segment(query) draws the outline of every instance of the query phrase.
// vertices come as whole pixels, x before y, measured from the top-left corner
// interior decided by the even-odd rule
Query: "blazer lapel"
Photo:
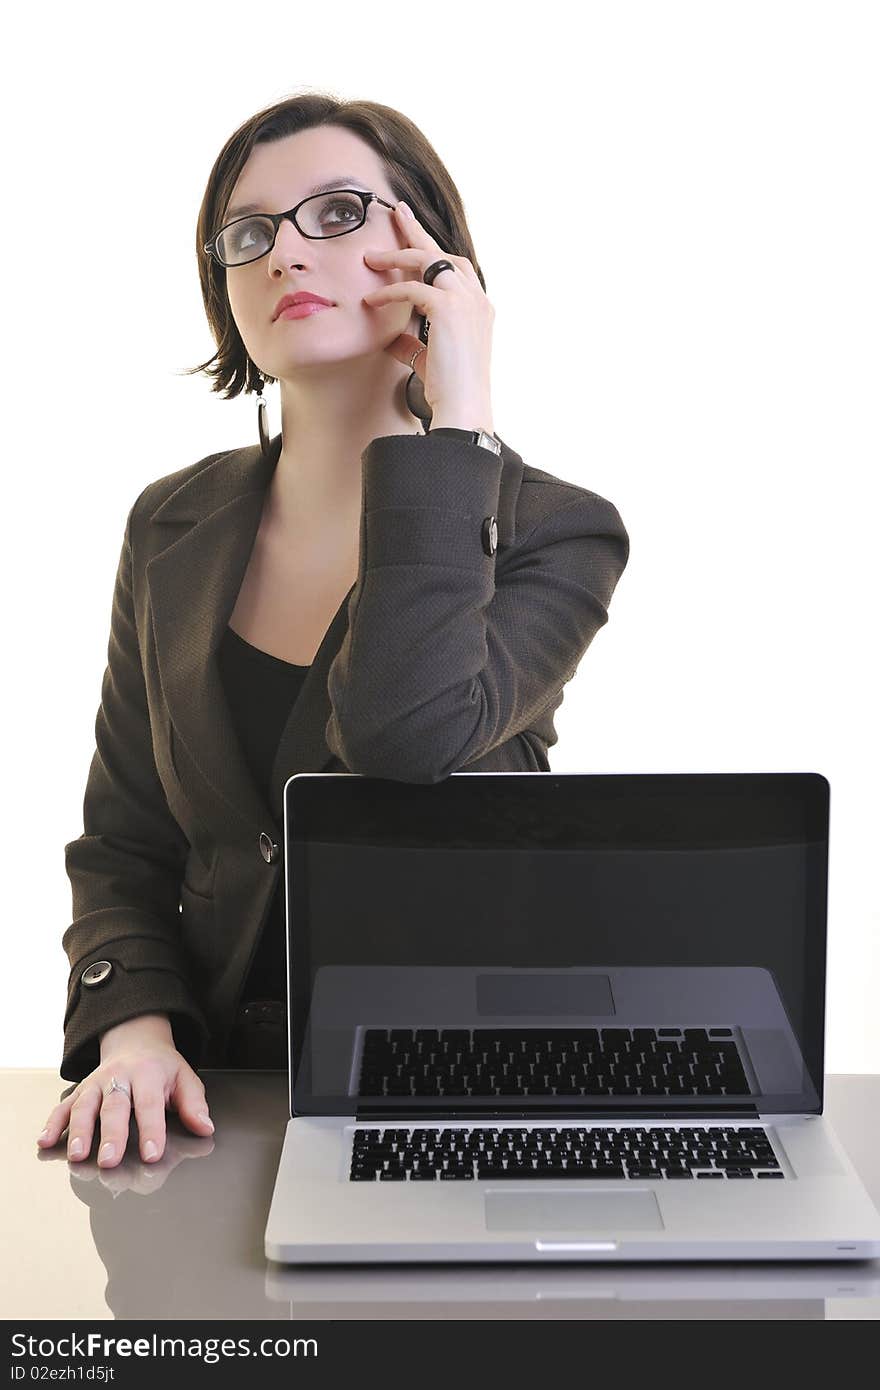
[[[220,676],[218,652],[244,577],[258,530],[266,493],[281,452],[282,435],[273,439],[268,458],[263,458],[259,444],[230,451],[192,476],[158,506],[150,521],[167,532],[168,542],[146,565],[158,666],[176,743],[180,742],[215,796],[217,833],[228,832],[230,815],[258,835],[263,829],[280,839],[281,826],[253,779],[235,730]],[[324,739],[331,712],[327,687],[328,671],[346,633],[351,588],[333,618],[286,721],[273,765],[270,790],[273,806],[281,806],[284,783],[296,772],[323,772],[335,761]],[[516,503],[523,474],[522,458],[502,442],[503,465],[498,512],[499,550],[514,541]]]
[[[218,661],[219,648],[245,574],[261,518],[266,490],[282,444],[279,435],[265,461],[258,445],[231,451],[191,477],[158,507],[150,521],[168,533],[169,543],[146,564],[160,682],[172,725],[175,746],[181,744],[219,802],[216,808],[218,820],[228,832],[230,817],[246,823],[249,831],[277,833],[278,827],[246,763],[223,688]]]

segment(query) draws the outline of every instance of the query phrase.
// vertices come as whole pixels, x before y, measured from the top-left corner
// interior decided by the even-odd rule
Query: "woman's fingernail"
[[[208,1124],[213,1132],[214,1128],[212,1120],[207,1112],[201,1112],[198,1117],[203,1123]]]
[[[71,1141],[69,1151],[71,1156],[79,1156],[83,1151],[83,1142],[81,1138],[76,1138]]]
[[[146,1159],[150,1159],[154,1157],[158,1151],[155,1142],[151,1140],[147,1140],[144,1145],[143,1155]]]
[[[101,1146],[98,1156],[99,1161],[109,1159],[115,1154],[114,1145],[108,1141]]]
[[[404,215],[410,218],[414,218],[414,214],[407,204],[404,201],[399,204],[400,209]]]
[[[44,1139],[48,1136],[49,1129],[47,1125],[41,1132],[38,1137],[38,1141]]]

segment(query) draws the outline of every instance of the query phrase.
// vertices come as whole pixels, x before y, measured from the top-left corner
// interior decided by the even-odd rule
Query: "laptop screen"
[[[434,784],[413,784],[343,773],[294,775],[286,785],[284,803],[291,1113],[362,1116],[503,1115],[667,1116],[822,1112],[829,785],[818,773],[691,774],[461,773]]]

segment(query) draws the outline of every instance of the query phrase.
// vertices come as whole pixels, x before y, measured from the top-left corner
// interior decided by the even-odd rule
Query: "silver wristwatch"
[[[495,435],[481,429],[477,430],[465,430],[455,427],[439,427],[435,430],[430,430],[429,435],[448,435],[460,438],[464,441],[479,445],[500,456],[502,452],[502,445]]]

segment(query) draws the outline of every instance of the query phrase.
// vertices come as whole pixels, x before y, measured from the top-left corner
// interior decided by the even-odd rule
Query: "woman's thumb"
[[[203,1084],[191,1069],[179,1072],[175,1093],[175,1103],[181,1118],[189,1127],[201,1132],[214,1132],[214,1125],[210,1115]]]

